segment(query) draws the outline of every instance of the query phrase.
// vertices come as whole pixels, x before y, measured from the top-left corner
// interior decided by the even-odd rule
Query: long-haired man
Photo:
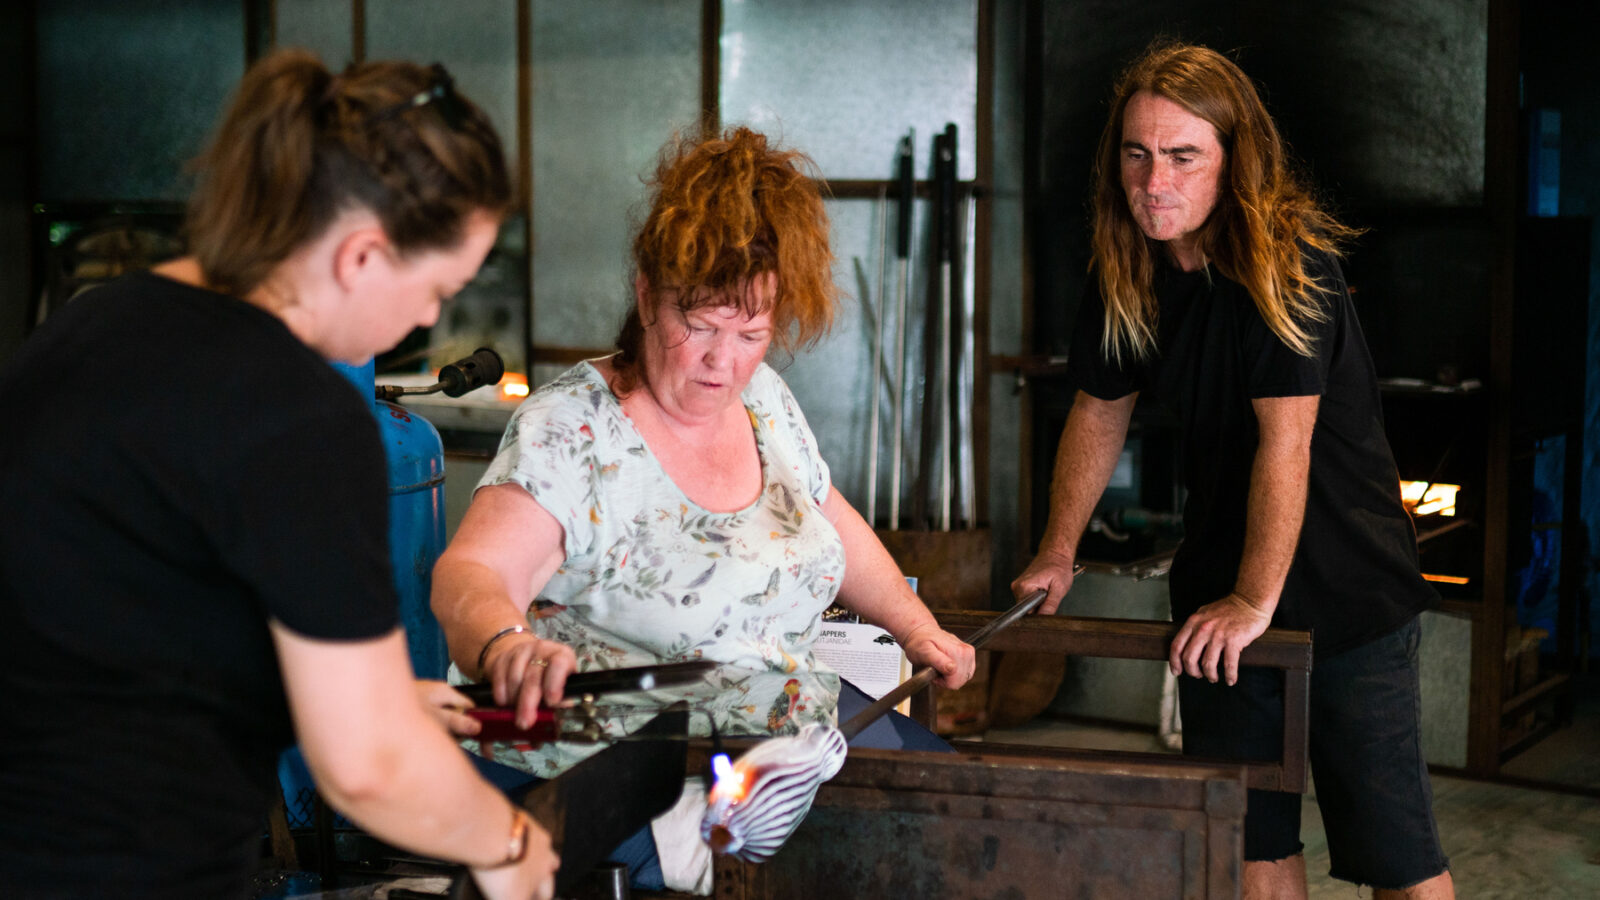
[[[1276,759],[1282,745],[1282,678],[1276,671],[1239,667],[1239,652],[1272,626],[1313,631],[1314,661],[1310,699],[1309,755],[1335,877],[1374,887],[1376,897],[1453,898],[1453,885],[1431,810],[1431,790],[1421,749],[1417,666],[1418,616],[1436,597],[1419,572],[1414,528],[1399,496],[1399,477],[1384,431],[1375,372],[1339,264],[1342,245],[1355,234],[1321,207],[1288,166],[1283,142],[1249,78],[1227,57],[1200,46],[1158,42],[1119,78],[1097,156],[1093,198],[1093,277],[1077,322],[1068,364],[1077,392],[1056,455],[1048,523],[1038,556],[1013,585],[1019,596],[1043,587],[1049,593],[1041,612],[1052,613],[1071,584],[1078,542],[1119,457],[1137,397],[1145,392],[1177,413],[1182,426],[1185,537],[1171,565],[1170,590],[1174,621],[1182,622],[1168,661],[1179,680],[1185,754],[1243,759]],[[1244,898],[1306,896],[1299,794],[1251,790],[1245,822]]]

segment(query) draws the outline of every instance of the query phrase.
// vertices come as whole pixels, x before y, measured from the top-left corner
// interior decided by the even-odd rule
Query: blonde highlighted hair
[[[1094,172],[1092,262],[1107,307],[1101,349],[1112,360],[1147,358],[1154,347],[1159,310],[1152,289],[1156,249],[1132,216],[1120,177],[1124,114],[1131,98],[1142,91],[1167,99],[1213,126],[1224,154],[1216,206],[1196,234],[1202,258],[1224,276],[1245,286],[1269,328],[1289,347],[1303,356],[1315,355],[1314,339],[1307,325],[1327,319],[1318,297],[1325,289],[1304,271],[1303,245],[1338,256],[1344,243],[1358,234],[1323,210],[1291,169],[1284,144],[1253,83],[1230,59],[1206,47],[1158,40],[1124,71],[1114,88],[1110,114],[1098,148]]]

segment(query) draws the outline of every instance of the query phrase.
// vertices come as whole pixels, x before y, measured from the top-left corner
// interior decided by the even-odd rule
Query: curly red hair
[[[749,317],[760,313],[756,294],[742,289],[754,277],[772,272],[778,281],[771,307],[774,344],[786,351],[812,346],[830,329],[840,299],[833,280],[829,228],[818,180],[806,174],[816,166],[801,152],[773,147],[765,136],[746,127],[735,127],[712,139],[679,136],[664,146],[652,179],[649,212],[634,236],[632,252],[634,275],[643,280],[654,299],[672,291],[674,304],[685,311],[710,305],[736,305]],[[635,305],[618,336],[614,365],[623,391],[637,382],[644,324]]]

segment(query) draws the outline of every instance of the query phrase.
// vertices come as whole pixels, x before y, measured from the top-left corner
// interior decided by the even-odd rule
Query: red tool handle
[[[515,709],[502,707],[468,708],[466,714],[482,723],[482,729],[476,739],[488,741],[510,741],[525,742],[537,746],[557,739],[559,724],[558,711],[541,707],[537,712],[537,717],[531,728],[521,729],[515,723]]]

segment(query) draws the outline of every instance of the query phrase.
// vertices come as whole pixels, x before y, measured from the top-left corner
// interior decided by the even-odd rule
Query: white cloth
[[[710,894],[713,886],[712,849],[700,836],[701,820],[707,807],[708,796],[703,779],[696,777],[687,780],[683,791],[674,807],[651,822],[651,829],[656,845],[665,888],[704,896]]]

